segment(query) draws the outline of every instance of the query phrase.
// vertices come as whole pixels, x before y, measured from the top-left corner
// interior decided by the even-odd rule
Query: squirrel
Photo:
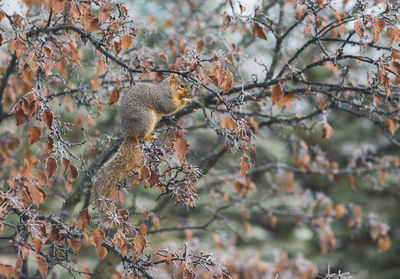
[[[93,186],[95,195],[96,202],[101,205],[100,200],[105,198],[115,201],[117,200],[117,183],[122,179],[134,171],[139,164],[141,157],[141,150],[138,144],[139,140],[148,141],[156,137],[153,133],[157,121],[163,116],[170,115],[180,110],[187,103],[191,101],[191,90],[187,83],[180,79],[177,74],[172,74],[158,84],[148,83],[139,83],[135,85],[122,97],[119,112],[122,122],[122,129],[124,133],[124,139],[117,152],[97,171]]]

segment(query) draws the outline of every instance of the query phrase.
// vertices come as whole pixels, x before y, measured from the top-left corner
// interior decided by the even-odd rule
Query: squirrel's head
[[[173,73],[174,74],[171,74],[167,81],[170,88],[173,93],[174,97],[183,105],[191,101],[191,90],[188,84],[179,78],[178,75]]]

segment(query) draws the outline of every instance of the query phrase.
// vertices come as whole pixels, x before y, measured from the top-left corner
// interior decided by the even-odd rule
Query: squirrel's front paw
[[[148,141],[151,141],[152,139],[156,139],[158,137],[154,134],[150,134],[142,138],[142,140],[150,142]]]

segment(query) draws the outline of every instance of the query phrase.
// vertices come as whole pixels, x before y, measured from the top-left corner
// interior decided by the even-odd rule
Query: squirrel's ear
[[[178,77],[178,75],[174,73],[172,73],[169,78],[170,81],[175,81]]]

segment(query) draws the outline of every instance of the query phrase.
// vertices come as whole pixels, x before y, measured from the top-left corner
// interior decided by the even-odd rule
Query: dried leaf
[[[28,184],[28,189],[29,195],[32,201],[35,205],[39,207],[40,203],[44,203],[46,197],[46,193],[41,189],[37,187],[32,184]]]
[[[358,34],[360,38],[363,38],[364,37],[364,33],[365,29],[363,21],[360,19],[354,22],[354,31]]]
[[[335,206],[335,217],[338,218],[342,217],[344,215],[345,211],[345,206],[343,204],[339,204]]]
[[[399,126],[397,123],[390,118],[386,118],[386,123],[388,127],[388,128],[392,135],[394,135]]]
[[[98,17],[97,18],[100,24],[106,21],[110,16],[113,9],[113,4],[110,2],[105,2],[101,7],[99,11]]]
[[[251,226],[249,222],[246,220],[245,220],[243,224],[244,226],[244,231],[246,235],[250,230]]]
[[[108,102],[109,106],[110,106],[118,101],[119,97],[120,96],[119,91],[117,87],[115,87],[112,91]]]
[[[326,122],[323,122],[322,125],[322,137],[324,140],[328,140],[332,135],[333,134],[333,130],[331,126]]]
[[[70,160],[66,158],[62,157],[64,158],[61,158],[61,163],[64,170],[64,175],[65,173],[68,169],[70,166]]]
[[[183,159],[187,153],[189,149],[190,144],[189,143],[187,140],[180,136],[178,137],[175,135],[178,133],[175,133],[174,144],[174,148],[177,153],[179,157],[179,158]]]
[[[107,70],[107,66],[105,61],[104,59],[100,59],[98,63],[96,72],[96,76],[100,76],[104,74]]]
[[[78,170],[75,166],[71,164],[70,167],[70,171],[68,176],[68,180],[71,182],[75,180],[79,175],[79,171]]]
[[[107,254],[107,249],[103,246],[100,246],[96,247],[96,252],[98,256],[98,260],[100,261],[104,259]]]
[[[0,262],[0,274],[4,276],[8,279],[12,278],[11,277],[12,269],[13,269],[11,265],[1,264]]]
[[[86,208],[79,212],[78,221],[78,227],[79,231],[83,231],[86,227],[90,227],[91,215],[90,217],[88,208]]]
[[[230,89],[232,85],[233,77],[232,73],[228,71],[226,76],[225,77],[224,81],[221,83],[221,87],[224,91],[225,94],[229,89]]]
[[[273,86],[271,91],[272,105],[273,106],[278,103],[278,102],[281,98],[283,95],[283,94],[280,83],[278,83]]]
[[[81,270],[82,270],[83,273],[84,271],[83,275],[86,279],[90,279],[92,278],[91,275],[91,270],[87,267],[83,266]]]
[[[183,279],[194,279],[196,276],[195,272],[190,268],[186,268],[188,267],[184,268],[183,273]]]
[[[372,22],[373,34],[373,44],[376,44],[380,39],[381,33],[385,27],[385,25],[386,25],[384,20],[380,18],[376,17],[375,17]]]
[[[95,91],[99,88],[100,88],[102,84],[100,80],[101,79],[95,78],[93,78],[90,80],[91,84],[92,90]]]
[[[141,234],[143,235],[147,234],[148,230],[148,228],[146,224],[144,223],[140,223],[139,227],[140,231]]]
[[[29,129],[28,134],[28,139],[30,144],[32,144],[40,140],[40,138],[42,135],[42,131],[39,127],[33,126]]]
[[[391,241],[389,236],[387,235],[383,236],[378,239],[378,252],[381,253],[389,249],[391,245]]]
[[[203,51],[204,47],[205,44],[203,39],[198,39],[200,40],[196,40],[196,44],[197,52],[200,53]]]
[[[42,246],[42,242],[39,238],[35,238],[31,233],[31,237],[34,249],[36,253],[39,253],[41,250]]]
[[[144,165],[138,169],[139,179],[142,180],[147,180],[150,176],[150,169],[145,165]]]
[[[226,13],[228,12],[224,12],[223,16],[222,31],[224,32],[228,27],[230,23],[230,18],[228,14]]]
[[[275,215],[271,215],[270,218],[270,224],[272,228],[275,228],[278,220],[276,216]]]
[[[52,0],[52,7],[53,11],[56,15],[58,14],[64,9],[65,5],[65,0]]]
[[[250,158],[248,157],[246,153],[245,152],[241,158],[241,162],[240,167],[241,165],[240,173],[241,177],[245,176],[248,172],[251,166],[250,162]]]
[[[231,118],[226,119],[222,120],[220,124],[222,129],[223,128],[233,131],[236,127],[236,123],[235,119]]]
[[[113,47],[116,54],[119,54],[122,48],[122,43],[117,41],[114,41]]]
[[[291,103],[293,99],[300,99],[297,94],[287,94],[280,98],[279,100],[277,104],[276,104],[278,108],[281,108],[281,106],[285,105],[287,111],[289,111],[291,107]]]
[[[57,163],[54,157],[48,157],[45,163],[45,173],[47,177],[48,181],[51,178],[57,169],[58,168]]]
[[[257,23],[253,21],[252,26],[252,32],[254,36],[264,40],[268,40],[267,39],[266,35],[262,27]]]
[[[132,36],[125,34],[122,37],[121,42],[124,49],[125,54],[131,45],[132,43]]]
[[[76,253],[80,250],[82,243],[82,241],[80,239],[70,238],[67,240],[70,247],[73,252]]]
[[[43,277],[41,278],[46,278],[48,269],[48,265],[46,261],[43,257],[37,256],[36,258],[38,267],[41,275]]]
[[[46,122],[47,127],[51,130],[53,129],[52,126],[54,117],[52,111],[44,111],[42,115],[41,114],[41,119],[45,124]]]
[[[139,234],[136,234],[134,238],[133,243],[137,251],[140,251],[138,252],[143,253],[143,251],[146,245],[147,245],[147,241],[146,241],[145,237]]]
[[[104,241],[104,232],[98,228],[96,228],[91,232],[90,237],[91,242],[97,249],[97,247],[101,247],[101,246]]]
[[[400,39],[400,29],[397,27],[393,27],[395,28],[388,27],[390,28],[387,28],[386,36],[390,39],[390,46],[391,46],[395,43],[397,43]]]

